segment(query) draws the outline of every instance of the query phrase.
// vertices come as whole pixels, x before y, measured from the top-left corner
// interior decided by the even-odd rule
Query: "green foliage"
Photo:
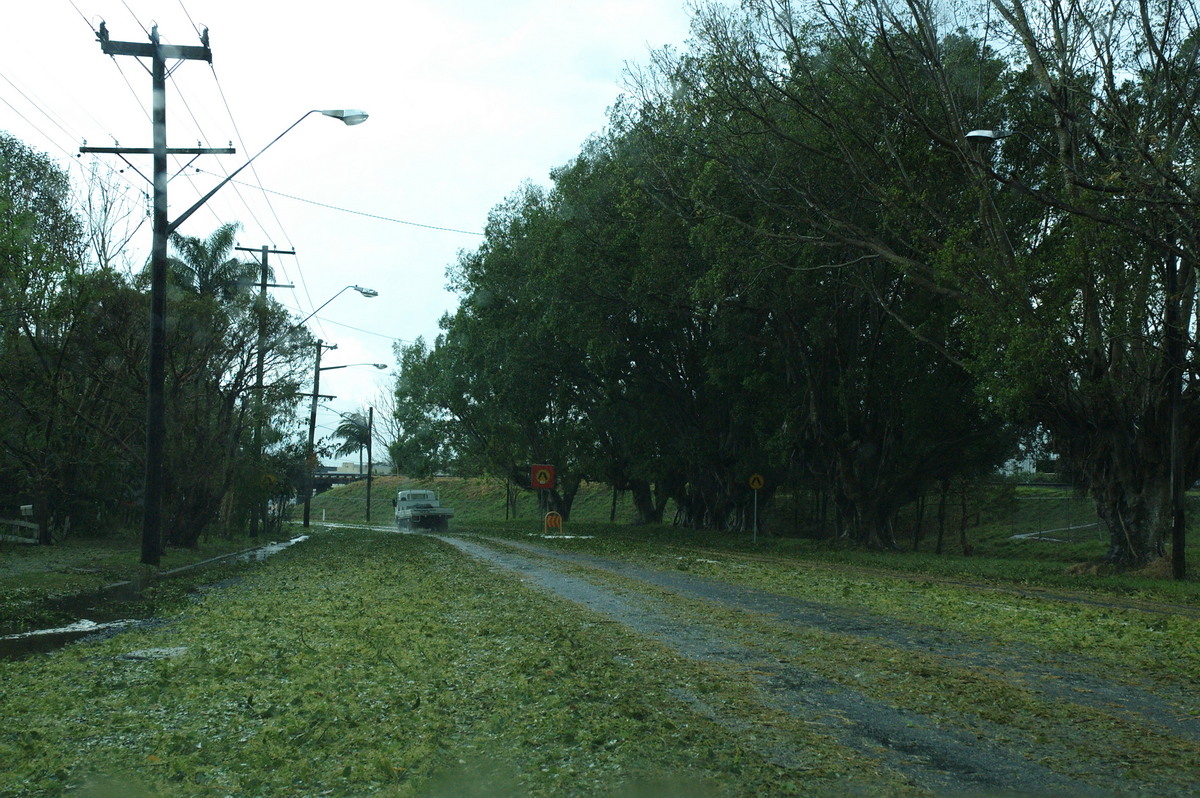
[[[631,492],[642,521],[658,522],[669,500],[686,526],[741,531],[751,523],[749,473],[767,473],[772,486],[798,466],[833,502],[850,533],[866,544],[891,546],[897,513],[943,479],[982,472],[1002,460],[1013,436],[986,404],[961,362],[966,347],[958,308],[950,298],[929,293],[907,272],[923,244],[932,248],[948,224],[966,225],[976,212],[971,182],[948,153],[931,153],[921,133],[888,121],[887,91],[843,79],[866,56],[888,66],[884,52],[856,50],[802,30],[788,77],[776,71],[769,23],[705,8],[698,17],[694,51],[656,64],[659,82],[647,79],[638,103],[624,102],[613,111],[611,128],[555,173],[551,190],[525,186],[492,212],[484,245],[461,258],[453,280],[465,299],[431,349],[422,343],[403,350],[398,393],[403,437],[396,463],[410,473],[500,474],[520,485],[530,462],[555,462],[567,479],[601,480]],[[943,185],[914,193],[912,179],[877,175],[871,164],[891,157]],[[929,101],[931,77],[906,61],[910,95]],[[844,124],[835,128],[797,108],[797,96],[809,96]],[[979,54],[962,38],[954,40],[954,58],[965,61]],[[850,235],[868,237],[878,257],[865,259]],[[936,226],[922,215],[932,209],[942,218]]]
[[[144,471],[145,390],[147,297],[143,285],[107,267],[86,264],[82,222],[76,220],[69,180],[50,161],[7,136],[0,135],[0,348],[0,469],[6,487],[0,500],[14,514],[16,505],[32,504],[44,544],[72,533],[99,536],[136,520]],[[252,301],[244,288],[258,267],[228,258],[237,226],[229,223],[205,240],[176,236],[173,241],[183,257],[172,261],[173,294],[167,319],[167,543],[194,546],[205,528],[216,521],[238,475],[252,487],[269,480],[251,442],[252,429],[265,427],[264,446],[279,442],[269,424],[294,407],[303,341],[291,328],[286,311],[276,303]],[[88,219],[89,235],[107,241],[103,217]],[[259,355],[270,387],[254,392]],[[107,243],[100,243],[103,264],[120,257]],[[244,521],[251,487],[231,523]]]
[[[271,559],[261,572],[178,617],[170,630],[135,631],[102,643],[70,649],[41,664],[38,679],[22,678],[23,663],[0,663],[4,684],[0,790],[38,797],[93,784],[169,797],[208,789],[237,794],[455,794],[467,781],[482,794],[598,794],[627,785],[677,782],[716,795],[773,792],[785,769],[768,762],[749,742],[694,712],[671,691],[678,683],[711,684],[722,701],[745,701],[745,690],[725,683],[716,670],[641,645],[559,600],[548,599],[424,536],[324,533]],[[839,769],[820,762],[857,762],[860,757],[799,726],[797,732],[813,759],[812,782],[834,785]],[[130,651],[173,651],[160,659],[123,659]]]
[[[136,425],[129,412],[127,389],[143,345],[129,327],[135,317],[144,325],[145,313],[139,297],[119,274],[103,269],[87,270],[83,258],[82,227],[73,214],[69,179],[47,157],[0,133],[0,332],[0,466],[10,478],[3,499],[11,514],[17,504],[33,504],[41,541],[47,543],[74,518],[77,524],[84,518],[107,522],[121,513],[121,504],[130,502],[128,455],[135,446]]]
[[[213,297],[223,303],[231,302],[240,295],[245,295],[258,280],[260,273],[260,264],[232,257],[240,224],[227,223],[220,226],[206,240],[173,232],[170,241],[178,256],[168,259],[168,272],[172,284],[178,291]]]

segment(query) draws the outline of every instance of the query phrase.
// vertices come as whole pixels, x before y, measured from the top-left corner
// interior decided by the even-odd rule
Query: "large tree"
[[[165,534],[167,544],[193,547],[203,531],[221,517],[235,491],[256,497],[267,475],[259,474],[250,485],[235,485],[235,479],[246,474],[245,461],[254,459],[256,414],[261,414],[269,442],[273,439],[271,419],[297,405],[298,386],[308,369],[303,355],[311,349],[307,334],[293,327],[293,321],[284,308],[274,302],[260,302],[247,295],[230,295],[223,301],[212,295],[178,296],[169,311],[166,395],[168,435],[165,512],[170,521]],[[257,359],[261,348],[268,383],[257,397]]]
[[[892,545],[898,512],[950,476],[987,470],[1002,459],[1012,435],[975,391],[956,297],[910,267],[924,254],[920,245],[940,239],[921,218],[927,209],[952,222],[975,218],[975,204],[960,197],[969,176],[948,158],[931,159],[928,137],[882,113],[876,98],[844,78],[858,67],[859,55],[806,28],[783,30],[762,18],[711,8],[697,17],[695,50],[682,55],[663,53],[652,71],[639,76],[640,126],[654,130],[651,170],[695,223],[691,235],[709,264],[694,291],[739,312],[744,353],[762,349],[769,374],[742,381],[764,399],[757,412],[774,426],[767,437],[779,463],[801,466],[837,507],[844,531],[864,544]],[[903,175],[875,168],[888,158],[908,163],[932,182],[944,181],[940,192],[911,193]],[[955,60],[979,62],[970,48],[959,48]],[[704,164],[680,169],[689,160]],[[828,109],[818,116],[811,105]]]
[[[119,507],[137,498],[124,487],[139,446],[135,416],[130,411],[129,395],[137,386],[137,366],[145,349],[133,321],[144,317],[141,297],[121,276],[105,268],[89,269],[86,263],[83,227],[72,212],[70,180],[49,158],[0,133],[0,319],[0,441],[6,464],[17,476],[18,499],[33,504],[41,543],[51,543],[53,532],[81,519],[107,521]]]
[[[747,0],[738,11],[712,6],[699,15],[695,48],[685,60],[665,60],[658,97],[703,96],[703,125],[738,133],[721,138],[715,156],[756,204],[792,224],[762,229],[766,237],[858,251],[858,257],[888,264],[933,295],[954,300],[960,312],[947,339],[901,311],[893,317],[946,356],[969,367],[986,399],[1008,410],[1014,420],[1047,428],[1058,451],[1091,492],[1110,533],[1110,561],[1137,565],[1160,555],[1175,523],[1177,552],[1182,553],[1182,525],[1169,498],[1200,475],[1200,395],[1195,391],[1196,317],[1195,121],[1198,90],[1195,4],[996,2],[950,8],[922,2],[822,3],[805,10],[786,0]],[[795,156],[767,163],[744,157],[764,139]],[[967,138],[975,128],[994,132]]]

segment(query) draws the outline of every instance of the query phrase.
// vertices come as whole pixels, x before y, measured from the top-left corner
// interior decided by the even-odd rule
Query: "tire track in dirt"
[[[578,555],[566,555],[537,547],[505,541],[436,536],[466,554],[519,575],[541,589],[604,615],[688,658],[733,666],[748,672],[766,707],[784,710],[811,723],[816,723],[845,745],[876,758],[930,792],[941,795],[1104,795],[1102,788],[1052,772],[1023,754],[961,729],[947,728],[917,713],[891,706],[787,661],[727,639],[708,625],[679,617],[663,604],[626,599],[612,590],[552,568],[544,557],[572,560],[577,556],[595,568],[599,562],[609,562],[610,570],[675,592],[697,584],[688,580],[674,582],[661,577],[674,575]],[[765,745],[773,762],[793,766],[804,761],[804,752],[779,734]],[[734,729],[745,721],[727,717],[692,696],[681,696],[699,713]],[[723,585],[744,600],[751,600],[748,591]],[[1116,773],[1096,774],[1106,780]]]
[[[898,627],[896,619],[846,607],[829,605],[722,582],[678,571],[667,571],[591,555],[560,551],[516,541],[495,539],[489,542],[510,546],[541,556],[605,571],[654,586],[682,596],[716,602],[724,606],[770,616],[785,622],[880,642],[902,650],[925,654],[988,674],[1045,699],[1077,704],[1108,713],[1120,713],[1128,722],[1156,726],[1161,731],[1200,743],[1200,714],[1196,713],[1195,695],[1167,685],[1155,685],[1156,695],[1144,686],[1101,676],[1107,667],[1085,661],[1079,654],[1070,659],[1056,658],[1039,649],[1006,643],[1000,647],[988,640],[971,639],[950,630],[908,622]]]

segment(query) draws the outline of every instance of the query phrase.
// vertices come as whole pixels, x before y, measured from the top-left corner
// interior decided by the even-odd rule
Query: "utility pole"
[[[272,254],[283,255],[295,255],[295,249],[287,251],[271,249],[266,245],[258,249],[235,247],[235,251],[252,252],[260,252],[260,293],[258,299],[258,329],[256,363],[255,420],[254,445],[256,472],[260,472],[262,459],[263,397],[264,366],[266,342],[265,336],[266,292],[267,287],[293,288],[291,284],[276,284],[268,282],[269,276],[268,256]],[[261,500],[250,521],[250,537],[255,539],[258,535],[260,526],[265,534],[267,527],[267,503]]]
[[[370,406],[367,425],[367,479],[366,508],[366,520],[367,524],[371,524],[371,494],[373,474],[372,457],[373,425],[374,407]]]
[[[322,349],[337,350],[337,344],[326,344],[319,338],[316,342],[316,350],[313,391],[309,422],[306,464],[306,478],[303,514],[303,526],[307,528],[310,524],[311,502],[314,486],[314,474],[317,462],[315,451],[315,435],[318,400],[322,397],[319,392],[320,373],[322,369],[320,364]],[[333,368],[342,368],[337,365]]]
[[[145,487],[141,563],[159,566],[162,550],[162,503],[164,491],[165,411],[165,318],[167,243],[169,234],[188,214],[171,224],[168,219],[167,185],[167,155],[233,154],[234,148],[201,148],[171,149],[166,146],[166,60],[200,60],[213,62],[206,28],[201,36],[201,47],[161,44],[156,24],[152,29],[149,42],[118,42],[110,40],[106,25],[102,21],[97,34],[103,53],[112,56],[131,56],[151,59],[153,148],[101,148],[81,147],[80,152],[153,155],[153,236],[151,256],[150,318],[148,370]]]

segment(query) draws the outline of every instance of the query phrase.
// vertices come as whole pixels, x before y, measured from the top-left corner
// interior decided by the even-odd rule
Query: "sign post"
[[[749,485],[754,492],[753,515],[753,524],[752,541],[756,546],[757,538],[757,529],[758,525],[757,516],[758,492],[765,485],[763,476],[756,473],[751,476],[749,480]]]
[[[539,510],[544,511],[548,508],[545,491],[555,489],[555,466],[546,464],[534,464],[531,469],[531,487],[538,492]]]

